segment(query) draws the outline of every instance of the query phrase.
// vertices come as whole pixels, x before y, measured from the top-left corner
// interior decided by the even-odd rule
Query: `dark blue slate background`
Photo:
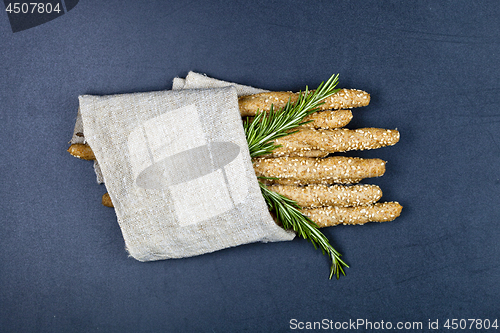
[[[0,18],[0,332],[291,332],[289,321],[351,320],[364,319],[374,322],[422,321],[426,327],[429,320],[480,318],[500,319],[500,134],[500,5],[498,1],[362,1],[110,1],[82,0],[70,11],[53,21],[13,34],[5,11]],[[341,86],[366,90],[372,94],[371,106],[356,111],[351,127],[370,126],[400,129],[402,137],[397,146],[350,155],[387,159],[387,175],[369,182],[382,186],[385,200],[397,200],[405,206],[401,217],[392,223],[336,227],[323,230],[352,266],[340,281],[328,280],[328,260],[304,240],[273,244],[253,244],[188,259],[143,263],[127,257],[113,210],[102,207],[100,201],[105,188],[96,184],[91,163],[74,159],[66,152],[77,112],[79,93],[101,94],[170,89],[173,77],[186,75],[191,69],[217,78],[274,90],[299,90],[306,84],[313,88],[334,73],[340,73]]]

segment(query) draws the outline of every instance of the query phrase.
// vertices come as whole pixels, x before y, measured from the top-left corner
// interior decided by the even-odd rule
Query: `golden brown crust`
[[[69,147],[68,152],[73,156],[81,159],[88,160],[95,160],[95,156],[92,150],[88,144],[73,144]]]
[[[102,203],[104,206],[113,208],[114,206],[111,200],[109,193],[105,193],[102,197]]]
[[[304,129],[300,131],[276,140],[275,143],[282,146],[274,150],[273,154],[265,157],[277,157],[281,156],[300,157],[326,157],[329,153],[353,150],[358,150],[373,149],[396,144],[399,140],[399,132],[396,130],[389,130],[373,128],[364,128],[355,130],[343,129],[324,130]],[[69,147],[68,152],[72,155],[79,158],[87,160],[94,160],[95,158],[93,151],[87,144],[74,144]]]
[[[385,222],[392,221],[400,215],[403,206],[396,202],[388,202],[386,203],[377,203],[370,205],[362,205],[346,207],[341,205],[335,206],[330,206],[315,208],[306,208],[301,210],[302,213],[310,218],[321,228],[323,227],[334,226],[341,224],[360,225],[370,222]],[[102,204],[107,207],[113,208],[114,206],[108,193],[105,193],[102,197]],[[303,207],[307,207],[307,204],[302,203]],[[296,201],[300,204],[300,198]],[[270,188],[276,190],[274,186]],[[289,198],[293,199],[293,195],[288,197],[291,197]]]
[[[269,184],[296,185],[321,184],[329,185],[335,183],[350,184],[359,182],[361,179],[382,176],[385,172],[385,161],[378,159],[365,159],[354,157],[333,156],[325,158],[288,157],[266,158],[258,158],[254,160],[254,169],[258,177],[275,178],[279,179],[266,179],[265,182]]]
[[[325,206],[339,206],[344,207],[370,205],[378,201],[382,196],[382,191],[377,185],[354,185],[350,186],[338,185],[329,186],[316,184],[318,185],[301,186],[285,185],[273,185],[269,186],[269,190],[276,192],[297,202],[298,205],[304,208],[313,208]]]
[[[320,106],[320,110],[352,108],[360,107],[369,105],[370,99],[370,94],[364,91],[356,89],[341,89],[341,90],[324,100],[324,104]]]
[[[89,146],[85,144],[72,144],[68,150],[72,156],[82,159],[89,160],[95,160],[95,156],[94,156],[93,152]],[[296,153],[291,153],[290,156],[314,157],[326,157],[329,153],[318,149],[305,149]]]
[[[267,92],[251,95],[239,97],[239,108],[242,116],[254,116],[259,110],[268,112],[272,104],[274,111],[284,107],[288,101],[295,103],[299,97],[299,93],[287,92],[280,91],[282,92]],[[370,95],[363,91],[355,89],[341,89],[336,93],[325,99],[323,104],[318,108],[321,110],[335,110],[365,106],[369,104],[370,100]]]
[[[275,144],[282,146],[274,150],[272,154],[265,156],[268,157],[291,156],[302,156],[301,153],[312,150],[318,150],[327,153],[341,152],[355,150],[362,150],[375,149],[396,144],[401,136],[397,130],[393,130],[374,128],[364,128],[352,130],[343,128],[338,129],[324,130],[304,129],[284,137],[275,140]]]
[[[327,129],[340,128],[345,126],[352,120],[353,116],[351,110],[328,110],[324,111],[316,112],[305,118],[304,121],[312,121],[308,123],[301,126],[301,128],[318,129]]]
[[[346,207],[333,206],[309,209],[303,209],[302,213],[310,218],[320,227],[324,227],[333,226],[341,224],[364,224],[368,222],[385,222],[392,221],[400,215],[402,207],[398,202],[386,202],[384,203],[377,203],[368,206]]]
[[[299,95],[291,92],[284,92],[267,92],[239,97],[238,102],[241,116],[255,116],[258,110],[263,111],[270,111],[271,104],[273,105],[273,109],[276,111],[286,105],[288,101],[295,103]]]
[[[328,152],[323,151],[315,149],[304,149],[304,150],[292,152],[292,151],[286,156],[291,157],[306,157],[317,158],[326,157],[328,156]],[[274,153],[273,155],[265,155],[265,158],[274,157]]]
[[[352,110],[327,110],[325,111],[319,111],[312,114],[308,116],[304,119],[304,122],[309,122],[305,124],[300,126],[299,129],[329,129],[340,128],[345,126],[349,124],[353,117]],[[244,121],[253,121],[253,117],[243,117]]]

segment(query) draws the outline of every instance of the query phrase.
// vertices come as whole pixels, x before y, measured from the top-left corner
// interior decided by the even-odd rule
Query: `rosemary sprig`
[[[269,113],[264,111],[258,112],[253,121],[245,120],[244,127],[251,158],[253,158],[268,154],[280,146],[274,145],[274,140],[287,135],[292,134],[297,127],[305,123],[304,118],[317,111],[323,100],[340,90],[335,88],[338,82],[338,74],[331,76],[329,80],[320,84],[315,91],[309,91],[307,86],[304,92],[300,92],[298,99],[294,104],[289,100],[283,109],[275,111],[272,104]]]
[[[309,115],[316,112],[324,99],[336,93],[339,89],[334,89],[338,82],[338,75],[333,75],[325,82],[320,84],[317,89],[311,92],[306,86],[305,91],[300,93],[297,101],[293,103],[289,100],[285,107],[275,112],[272,104],[269,113],[259,111],[252,122],[247,120],[244,124],[244,128],[251,156],[253,158],[269,154],[279,146],[274,144],[274,140],[296,132],[297,127],[306,123],[304,119]],[[315,248],[320,247],[323,253],[328,255],[332,262],[329,278],[331,279],[335,274],[339,278],[340,273],[345,274],[342,266],[349,267],[345,262],[340,259],[341,255],[333,248],[324,234],[320,232],[317,225],[309,218],[300,212],[301,207],[294,201],[268,189],[266,185],[259,182],[262,194],[270,211],[274,211],[278,220],[285,229],[293,229],[299,236],[309,240]]]
[[[262,194],[270,210],[275,212],[277,220],[281,222],[282,226],[286,229],[293,229],[299,236],[309,240],[315,248],[320,247],[323,253],[328,255],[332,262],[329,278],[330,280],[335,274],[338,280],[340,273],[346,275],[342,266],[349,267],[345,262],[340,259],[341,254],[336,251],[331,245],[325,235],[318,230],[318,226],[309,218],[300,212],[300,206],[294,201],[282,195],[270,190],[263,184],[259,182]]]

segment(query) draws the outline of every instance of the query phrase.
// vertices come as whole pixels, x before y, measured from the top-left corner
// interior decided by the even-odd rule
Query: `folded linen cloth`
[[[268,92],[268,90],[261,89],[250,86],[224,81],[209,77],[206,75],[190,71],[185,79],[179,78],[174,78],[172,88],[172,90],[184,89],[205,88],[218,88],[222,87],[233,86],[236,90],[238,97],[243,96],[251,95],[264,92]]]
[[[234,246],[255,242],[269,242],[291,240],[296,235],[276,225],[262,196],[252,165],[238,107],[237,90],[242,88],[191,72],[184,81],[174,80],[174,85],[178,90],[103,96],[80,95],[79,117],[76,124],[74,137],[89,144],[96,157],[102,178],[111,197],[128,252],[133,257],[141,261],[186,257],[203,254]],[[212,85],[220,88],[198,89]],[[250,87],[245,91],[260,91]]]
[[[224,81],[209,77],[206,75],[190,71],[186,77],[187,78],[179,78],[177,77],[173,79],[172,90],[206,88],[218,88],[232,86],[236,89],[237,97],[244,96],[270,91],[257,88],[251,86],[243,85],[231,82]],[[81,119],[81,114],[79,108],[72,137],[69,144],[87,143],[84,134],[83,123]],[[96,175],[96,179],[99,184],[105,183],[100,169],[98,160],[94,160],[94,170]]]

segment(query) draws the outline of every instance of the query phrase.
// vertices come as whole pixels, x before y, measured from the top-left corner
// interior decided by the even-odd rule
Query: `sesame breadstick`
[[[367,159],[351,158],[336,156],[323,159],[319,158],[328,155],[328,151],[305,147],[297,153],[298,157],[283,157],[271,158],[263,157],[255,160],[254,166],[257,176],[264,177],[273,177],[282,178],[276,183],[283,184],[294,185],[343,183],[347,184],[356,183],[365,178],[382,176],[385,171],[385,162],[378,159]],[[72,144],[68,150],[71,155],[82,159],[91,160],[95,160],[95,157],[90,147],[86,144]],[[276,175],[280,168],[287,172],[287,176],[283,177]],[[292,175],[301,173],[295,177]],[[276,150],[283,149],[278,147]],[[292,150],[289,155],[293,154]]]
[[[290,103],[295,103],[299,97],[299,93],[287,92],[264,92],[258,94],[243,96],[239,97],[238,101],[240,112],[242,116],[254,116],[258,110],[268,112],[272,103],[274,111],[284,107],[290,99]],[[370,95],[363,91],[355,89],[342,89],[324,100],[324,104],[319,106],[319,110],[335,110],[349,108],[359,107],[368,105],[370,101]]]
[[[297,185],[320,184],[330,185],[336,183],[350,184],[359,182],[361,179],[382,176],[385,172],[385,161],[378,159],[364,159],[355,157],[334,156],[325,158],[289,157],[265,158],[255,158],[253,166],[257,177],[270,178],[264,180],[268,184]]]
[[[95,158],[94,154],[92,150],[88,144],[76,143],[77,144],[73,144],[69,147],[68,152],[73,156],[81,159],[88,160],[95,160]]]
[[[320,228],[342,224],[358,224],[362,225],[368,222],[385,222],[392,221],[400,215],[403,206],[396,202],[385,202],[383,203],[377,203],[368,206],[346,207],[331,206],[311,209],[303,209],[302,213],[307,216],[319,226]]]
[[[333,206],[350,207],[355,206],[370,205],[378,201],[382,196],[382,192],[379,186],[373,185],[354,185],[350,186],[338,185],[334,185],[330,186],[317,184],[317,185],[302,186],[284,185],[272,185],[267,188],[297,202],[298,205],[304,208],[315,208],[325,206]]]
[[[305,118],[304,121],[310,121],[312,122],[302,125],[300,128],[314,129],[312,128],[321,129],[328,129],[346,126],[352,118],[352,112],[349,110],[331,110],[327,111],[317,112]],[[72,155],[81,159],[94,160],[95,157],[89,145],[81,143],[74,143],[69,147],[68,152]],[[329,154],[319,149],[303,149],[303,151],[296,156],[313,157],[324,157]]]
[[[110,197],[109,193],[105,193],[102,197],[102,205],[113,208],[114,206]]]
[[[301,126],[301,128],[309,128],[326,129],[342,127],[347,125],[352,118],[352,112],[349,110],[328,110],[330,111],[317,112],[305,118],[304,121],[312,121]],[[83,159],[90,159],[94,161],[95,157],[89,145],[87,144],[76,143],[71,145],[67,152],[74,156]],[[312,157],[322,157],[327,155],[327,153],[319,151],[308,153],[304,153],[303,156]]]
[[[338,92],[324,100],[324,104],[320,106],[320,110],[324,110],[335,109],[333,110],[348,108],[348,109],[353,108],[367,106],[370,101],[370,94],[364,91],[356,89],[340,89]]]
[[[294,152],[290,152],[289,157],[305,157],[318,158],[327,157],[329,153],[327,152],[316,149],[311,149],[306,147],[305,149],[298,151]],[[272,154],[274,155],[265,155],[265,158],[273,157],[276,155]]]
[[[340,128],[345,126],[352,120],[353,116],[351,110],[327,110],[325,111],[319,111],[312,114],[304,118],[304,122],[308,122],[307,123],[298,127],[299,129],[303,128],[312,129],[327,129]],[[243,117],[244,121],[248,120],[248,121],[252,122],[255,117]]]
[[[345,126],[352,120],[353,116],[351,110],[327,110],[325,111],[315,112],[304,119],[304,121],[310,121],[310,122],[301,126],[300,128],[321,129],[327,129],[340,128]]]
[[[88,160],[95,160],[94,154],[91,148],[88,144],[72,144],[68,150],[71,155],[78,158]],[[311,157],[326,157],[329,153],[318,149],[307,149],[307,147],[294,156]]]
[[[353,130],[342,128],[338,129],[326,130],[304,129],[276,140],[274,144],[282,146],[274,150],[272,154],[265,156],[268,157],[291,156],[300,156],[301,152],[312,150],[318,150],[328,153],[341,152],[353,150],[365,150],[394,145],[399,141],[400,135],[397,130],[393,130],[374,128],[362,128]]]
[[[329,206],[317,208],[302,209],[301,212],[317,224],[320,228],[339,225],[341,224],[348,225],[361,225],[370,222],[387,222],[392,221],[398,217],[402,210],[402,206],[396,202],[386,202],[382,203],[377,203],[369,205],[349,207],[335,206]],[[114,208],[113,204],[108,193],[105,193],[102,197],[102,203],[104,206]]]

